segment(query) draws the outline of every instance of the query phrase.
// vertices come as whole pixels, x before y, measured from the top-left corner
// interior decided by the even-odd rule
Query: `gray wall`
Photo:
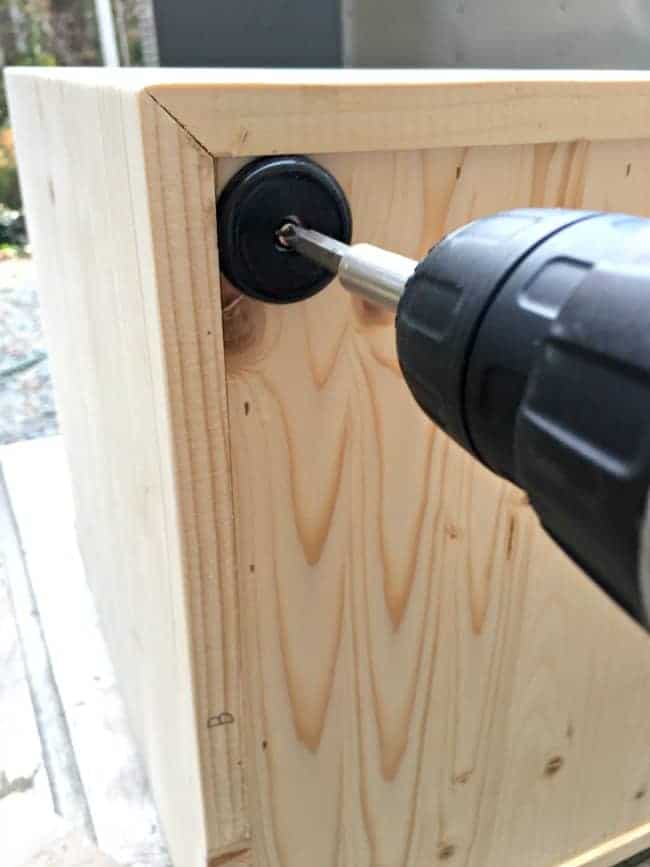
[[[650,68],[650,3],[645,0],[343,0],[343,61],[350,66],[444,67],[617,68]]]
[[[154,0],[159,57],[161,66],[223,66],[328,67],[341,65],[341,32],[338,0],[179,0]]]
[[[161,66],[227,66],[326,67],[330,66],[397,67],[650,68],[650,2],[646,0],[179,0],[153,0]]]

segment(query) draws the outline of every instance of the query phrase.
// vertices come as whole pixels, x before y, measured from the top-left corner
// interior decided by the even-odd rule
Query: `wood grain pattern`
[[[540,530],[522,495],[478,466],[425,421],[397,372],[391,317],[333,288],[304,304],[278,309],[243,299],[231,309],[225,328],[239,567],[246,588],[244,669],[250,706],[249,771],[256,863],[265,866],[417,867],[438,862],[467,865],[556,865],[646,821],[650,724],[650,654],[646,639],[587,582]],[[650,164],[650,143],[626,143],[455,149],[320,157],[342,183],[352,203],[356,237],[418,258],[443,232],[497,209],[530,205],[564,205],[648,212],[644,191]],[[220,185],[240,162],[219,161]]]
[[[491,70],[340,70],[300,73],[300,81],[292,71],[224,71],[194,74],[170,82],[148,83],[148,92],[215,156],[303,152],[319,153],[425,149],[435,147],[520,144],[580,140],[618,140],[647,136],[650,129],[650,78],[647,73],[515,71]]]
[[[78,533],[88,576],[94,589],[120,681],[143,752],[172,855],[179,866],[204,864],[210,854],[245,848],[247,832],[239,741],[240,712],[236,600],[235,596],[220,314],[215,244],[213,162],[148,96],[112,87],[71,86],[54,76],[16,76],[10,82],[12,112],[31,235],[36,248],[59,404],[74,481]]]
[[[610,865],[649,843],[650,650],[646,638],[579,573],[541,532],[523,496],[472,462],[423,418],[397,371],[390,317],[333,288],[308,302],[283,309],[234,300],[221,315],[214,217],[214,155],[310,151],[339,178],[351,201],[357,237],[416,258],[441,234],[480,215],[506,207],[564,205],[648,213],[650,74],[445,73],[78,71],[16,72],[9,83],[30,224],[41,267],[64,427],[75,473],[79,534],[129,706],[140,737],[176,867],[252,862],[258,867],[365,867]],[[243,160],[219,158],[215,168],[218,189]]]
[[[186,580],[194,589],[190,600],[192,625],[189,638],[199,655],[195,660],[199,734],[206,777],[205,804],[213,823],[208,825],[209,854],[221,854],[241,849],[248,835],[240,740],[241,710],[237,591],[235,585],[233,519],[219,284],[216,244],[213,161],[164,113],[149,99],[142,107],[149,134],[144,145],[152,210],[163,218],[153,225],[160,309],[172,421],[178,505],[184,531],[183,550]],[[175,186],[169,178],[181,176]]]
[[[650,73],[643,71],[582,70],[315,70],[225,69],[203,70],[117,69],[50,69],[37,74],[50,80],[95,89],[111,88],[129,94],[147,93],[213,156],[238,156],[280,153],[316,153],[427,149],[433,147],[551,143],[578,140],[629,140],[648,136],[650,129]],[[12,78],[35,75],[32,70],[11,70]]]

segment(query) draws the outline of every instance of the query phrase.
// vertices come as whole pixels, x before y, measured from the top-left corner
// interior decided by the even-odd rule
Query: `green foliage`
[[[4,85],[4,77],[0,82],[0,130],[8,125],[8,108],[5,84]]]
[[[13,40],[9,31],[9,25],[16,25],[10,18],[7,0],[0,0],[0,29],[4,28],[6,33],[1,37],[3,53],[9,66],[56,66],[57,59],[53,52],[42,48],[45,41],[44,29],[39,18],[40,5],[37,0],[23,0],[17,4],[20,15],[20,25],[17,33],[13,27]],[[0,69],[0,241],[11,244],[22,243],[16,238],[24,236],[24,229],[17,228],[22,224],[22,218],[12,217],[13,212],[19,212],[21,208],[21,201],[18,177],[11,136],[8,130],[9,124],[8,102],[2,69]],[[18,50],[16,43],[21,46]]]
[[[21,201],[18,177],[11,136],[8,130],[9,120],[7,97],[4,81],[4,76],[0,75],[0,241],[11,244],[24,243],[24,228],[20,214],[13,215],[21,210]],[[20,6],[22,25],[20,29],[20,40],[21,50],[16,49],[15,42],[10,41],[6,32],[3,41],[3,52],[8,64],[15,66],[56,66],[57,60],[53,53],[42,49],[42,34],[34,9],[27,0],[23,0]],[[10,23],[7,0],[0,0],[0,28]]]
[[[128,40],[129,52],[129,65],[134,66],[145,66],[141,39],[137,36],[132,36],[130,35]]]
[[[94,0],[0,0],[0,56],[5,64],[11,66],[84,66],[101,64],[101,58]],[[0,65],[0,210],[20,211],[20,195],[11,137],[8,131],[9,120],[7,98]],[[117,23],[120,27],[123,62],[142,64],[142,45],[140,41],[137,0],[113,0]]]
[[[56,66],[57,62],[56,57],[50,52],[37,50],[32,53],[18,54],[12,65],[23,66]]]
[[[0,207],[3,205],[9,209],[19,211],[21,207],[21,200],[17,169],[12,157],[11,160],[4,164],[0,160]]]

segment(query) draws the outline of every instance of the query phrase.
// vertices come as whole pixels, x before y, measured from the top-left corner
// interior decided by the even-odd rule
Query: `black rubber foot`
[[[331,174],[311,160],[297,155],[258,159],[246,165],[229,181],[220,196],[217,209],[220,268],[231,283],[244,294],[267,302],[288,303],[303,300],[315,294],[333,279],[329,272],[292,251],[282,248],[276,240],[276,232],[289,219],[346,243],[351,239],[352,221],[348,202],[340,186]]]

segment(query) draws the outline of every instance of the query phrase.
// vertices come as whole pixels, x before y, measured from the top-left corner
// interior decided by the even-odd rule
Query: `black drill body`
[[[643,531],[650,478],[650,221],[624,215],[543,209],[511,211],[476,221],[442,240],[419,265],[407,283],[396,314],[397,346],[401,369],[414,396],[427,415],[475,457],[525,490],[544,527],[569,555],[640,623],[648,624],[643,574]]]
[[[557,209],[513,210],[475,221],[440,240],[419,263],[368,245],[347,246],[352,226],[345,196],[333,177],[314,163],[298,156],[256,160],[232,179],[219,200],[220,257],[225,275],[244,293],[265,301],[286,303],[310,297],[337,273],[343,286],[367,298],[396,308],[397,353],[404,378],[422,410],[476,459],[525,490],[545,529],[594,580],[639,623],[650,626],[650,528],[646,509],[650,484],[650,220],[625,215]]]

